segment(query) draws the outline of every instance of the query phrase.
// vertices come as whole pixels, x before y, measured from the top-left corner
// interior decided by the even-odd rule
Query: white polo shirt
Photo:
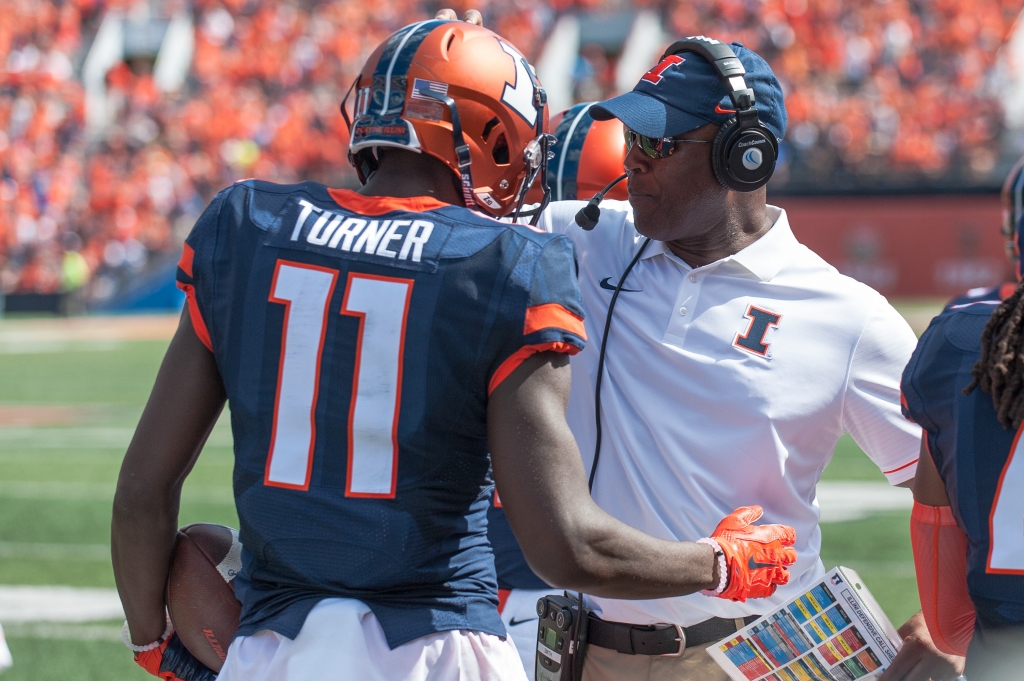
[[[678,598],[638,601],[592,598],[592,606],[606,620],[644,624],[662,622],[689,626],[714,616],[731,618],[762,613],[800,593],[823,575],[816,485],[840,437],[848,432],[894,485],[914,477],[921,430],[900,415],[899,380],[917,339],[903,318],[874,290],[840,273],[795,239],[783,210],[769,206],[773,227],[754,243],[734,255],[694,270],[661,243],[653,240],[626,281],[615,308],[609,339],[602,393],[603,444],[593,494],[600,507],[629,525],[666,540],[695,540],[710,534],[720,520],[739,506],[758,504],[766,510],[761,523],[783,523],[795,527],[798,561],[791,569],[791,581],[768,601],[751,600],[743,604],[696,594]],[[568,234],[576,243],[589,342],[585,350],[572,358],[572,387],[567,418],[589,469],[595,445],[594,387],[600,343],[612,290],[643,239],[635,232],[629,202],[604,201],[599,226],[587,233],[573,223],[582,202],[554,202],[541,217],[543,229]]]

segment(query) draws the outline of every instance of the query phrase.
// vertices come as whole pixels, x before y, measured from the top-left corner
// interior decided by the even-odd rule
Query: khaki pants
[[[681,657],[670,657],[622,654],[616,651],[591,645],[587,649],[587,655],[583,673],[583,681],[729,681],[729,677],[707,653],[704,645],[685,650]]]

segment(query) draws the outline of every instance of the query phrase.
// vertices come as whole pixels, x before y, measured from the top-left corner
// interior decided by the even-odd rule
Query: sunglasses
[[[665,158],[674,153],[677,143],[687,143],[710,144],[711,141],[676,138],[653,138],[642,135],[624,126],[623,128],[627,153],[637,142],[644,154],[653,159]]]

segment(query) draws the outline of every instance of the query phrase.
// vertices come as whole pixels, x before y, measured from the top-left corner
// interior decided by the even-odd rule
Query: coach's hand
[[[962,674],[966,658],[944,654],[938,650],[933,642],[922,613],[918,612],[899,628],[898,632],[903,641],[902,647],[890,666],[877,681],[953,681]]]
[[[477,9],[468,9],[464,15],[463,21],[480,26],[483,26],[482,15]],[[458,16],[454,9],[441,9],[436,14],[435,19],[442,20],[449,20],[453,21],[458,20]]]
[[[751,506],[738,509],[721,521],[711,536],[723,550],[728,570],[727,588],[717,597],[743,602],[748,598],[758,598],[771,596],[779,585],[788,584],[790,574],[787,568],[797,561],[796,551],[791,548],[795,541],[795,532],[792,527],[774,524],[759,526],[751,524],[763,515],[761,506]]]
[[[168,640],[155,649],[135,654],[135,660],[137,664],[151,674],[165,681],[215,681],[218,674],[204,665],[188,651],[179,637],[175,632]]]

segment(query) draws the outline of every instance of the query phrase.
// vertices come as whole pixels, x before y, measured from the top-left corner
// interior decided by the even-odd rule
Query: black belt
[[[734,619],[712,618],[689,627],[681,627],[671,624],[639,625],[605,621],[590,613],[589,617],[587,639],[589,644],[631,655],[680,655],[688,647],[711,643],[727,637],[738,630]],[[741,618],[745,626],[756,620],[759,616]]]

